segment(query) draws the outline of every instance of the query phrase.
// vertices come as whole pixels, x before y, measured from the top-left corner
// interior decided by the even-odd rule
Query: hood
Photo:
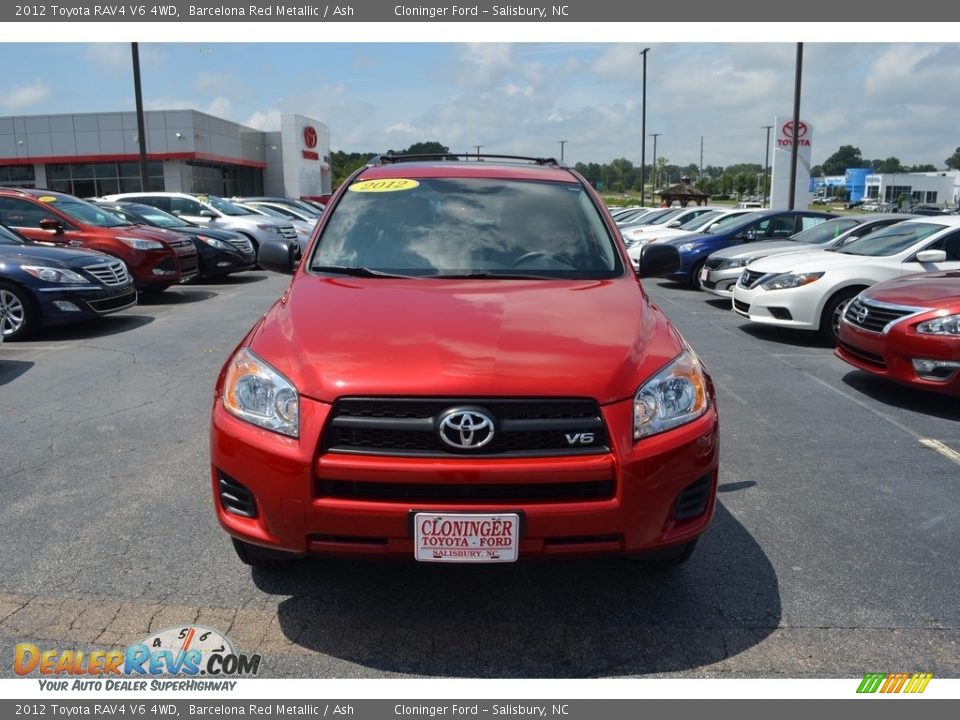
[[[943,271],[937,272],[912,274],[876,285],[863,293],[865,297],[881,302],[910,306],[937,307],[944,307],[952,305],[960,305],[960,271]]]
[[[57,247],[49,247],[33,244],[23,245],[0,245],[0,264],[12,263],[17,265],[24,264],[32,264],[74,268],[101,263],[106,259],[113,259],[112,257],[96,251]]]
[[[823,249],[789,253],[783,253],[759,259],[750,264],[750,270],[762,272],[814,272],[823,271],[833,268],[860,266],[864,268],[878,265],[885,266],[890,265],[890,257],[871,257],[833,252],[827,252]]]
[[[349,395],[517,396],[592,397],[603,403],[632,397],[639,384],[681,351],[682,341],[658,310],[650,305],[633,277],[604,281],[420,280],[320,277],[301,273],[266,315],[249,348],[289,378],[303,395],[328,402]]]
[[[110,229],[118,236],[133,237],[161,242],[164,243],[183,240],[183,236],[179,233],[172,230],[139,224],[133,224],[126,226],[121,226]]]
[[[799,252],[815,250],[816,246],[810,244],[781,240],[777,241],[768,241],[749,243],[742,245],[738,245],[713,252],[712,257],[725,259],[757,256],[762,257],[772,254],[786,252]]]

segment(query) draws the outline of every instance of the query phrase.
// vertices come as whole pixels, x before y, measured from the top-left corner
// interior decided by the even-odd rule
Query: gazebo
[[[660,193],[662,205],[667,206],[672,206],[674,202],[678,202],[681,207],[687,207],[688,204],[695,201],[698,206],[707,203],[709,196],[692,185],[689,177],[681,177],[681,183],[670,187]]]

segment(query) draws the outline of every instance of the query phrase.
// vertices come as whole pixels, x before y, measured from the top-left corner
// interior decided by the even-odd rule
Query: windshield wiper
[[[518,273],[500,273],[484,271],[477,272],[457,273],[442,273],[423,276],[432,279],[500,279],[523,280],[541,280],[556,279],[555,277],[540,274]]]
[[[416,276],[405,275],[386,272],[365,267],[359,266],[316,265],[310,268],[312,271],[335,274],[340,274],[357,277],[388,278],[416,279]]]

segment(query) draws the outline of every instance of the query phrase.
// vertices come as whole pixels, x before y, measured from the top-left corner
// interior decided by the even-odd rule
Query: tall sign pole
[[[142,98],[138,44],[134,41],[131,46],[133,68],[138,135],[139,168],[141,185],[141,192],[149,191],[148,182],[145,124]]]
[[[791,157],[789,185],[788,210],[795,210],[796,177],[798,161],[800,122],[800,105],[803,50],[803,43],[797,43],[793,116]]]
[[[645,206],[645,156],[646,134],[645,130],[646,118],[647,54],[651,48],[645,48],[640,53],[643,59],[642,96],[641,144],[640,185],[641,183],[641,207]]]

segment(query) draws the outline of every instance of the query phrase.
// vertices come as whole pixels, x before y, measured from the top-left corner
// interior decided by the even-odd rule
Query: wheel
[[[846,303],[860,292],[861,288],[847,288],[835,294],[829,299],[824,307],[821,317],[819,331],[820,336],[824,343],[831,347],[836,347],[841,316]]]
[[[692,555],[696,546],[698,537],[686,543],[634,555],[627,556],[628,559],[651,567],[662,568],[678,567],[688,561]]]
[[[264,548],[232,538],[234,548],[240,560],[247,565],[263,569],[275,570],[285,568],[298,559],[298,555]]]
[[[39,324],[39,317],[31,299],[26,291],[15,285],[8,283],[0,283],[0,331],[5,341],[24,340],[35,332]]]
[[[705,259],[694,264],[688,283],[692,289],[699,289],[700,285],[699,280],[700,274],[705,264]]]

